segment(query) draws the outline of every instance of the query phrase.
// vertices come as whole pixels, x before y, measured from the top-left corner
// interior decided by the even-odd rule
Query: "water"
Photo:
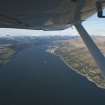
[[[90,82],[86,79],[68,68],[59,58],[53,55],[46,53],[45,50],[40,47],[32,47],[34,48],[26,49],[17,54],[13,60],[9,63],[6,65],[1,67],[0,70],[0,105],[105,105],[105,90],[98,88],[92,83]]]

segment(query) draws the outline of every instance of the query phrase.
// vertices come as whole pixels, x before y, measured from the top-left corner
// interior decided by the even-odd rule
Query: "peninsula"
[[[49,52],[58,56],[63,60],[65,64],[71,68],[76,72],[84,76],[89,80],[96,84],[98,87],[103,88],[105,89],[105,79],[102,74],[100,69],[99,69],[90,53],[80,37],[77,37],[79,38],[64,41],[63,43],[62,41],[62,44],[55,47],[50,48],[48,51]],[[99,48],[102,52],[104,55],[105,53],[105,37],[101,36],[103,37],[98,36],[100,37],[96,36],[98,37],[93,37],[93,39]]]

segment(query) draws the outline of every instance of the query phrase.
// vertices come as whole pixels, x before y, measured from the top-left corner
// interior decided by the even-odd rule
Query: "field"
[[[6,64],[10,61],[11,57],[15,54],[15,50],[9,47],[5,47],[3,46],[0,50],[0,64]]]

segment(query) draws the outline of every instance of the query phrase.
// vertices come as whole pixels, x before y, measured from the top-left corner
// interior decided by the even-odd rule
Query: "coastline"
[[[57,48],[53,48],[55,49],[48,49],[46,50],[47,52],[56,56],[60,58],[59,59],[63,61],[65,65],[71,69],[73,70],[71,71],[73,71],[84,77],[89,81],[95,84],[97,87],[102,89],[105,90],[105,87],[98,84],[94,81],[87,75],[83,74],[76,69],[75,69],[65,61],[65,60],[61,55],[57,55],[55,52]]]
[[[97,87],[105,90],[105,87],[101,86],[94,81],[87,75],[83,74],[77,70],[75,69],[66,62],[62,56],[56,55],[57,56],[63,61],[65,65],[66,65],[75,72],[84,77],[88,80],[96,85]]]

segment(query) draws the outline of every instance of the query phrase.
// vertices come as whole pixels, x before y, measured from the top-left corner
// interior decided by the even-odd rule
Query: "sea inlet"
[[[99,88],[94,84],[70,69],[70,68],[65,65],[64,62],[59,59],[59,57],[53,55],[46,52],[44,48],[40,46],[34,46],[31,48],[25,49],[15,55],[15,57],[8,64],[0,66],[0,105],[105,105],[105,90]]]

